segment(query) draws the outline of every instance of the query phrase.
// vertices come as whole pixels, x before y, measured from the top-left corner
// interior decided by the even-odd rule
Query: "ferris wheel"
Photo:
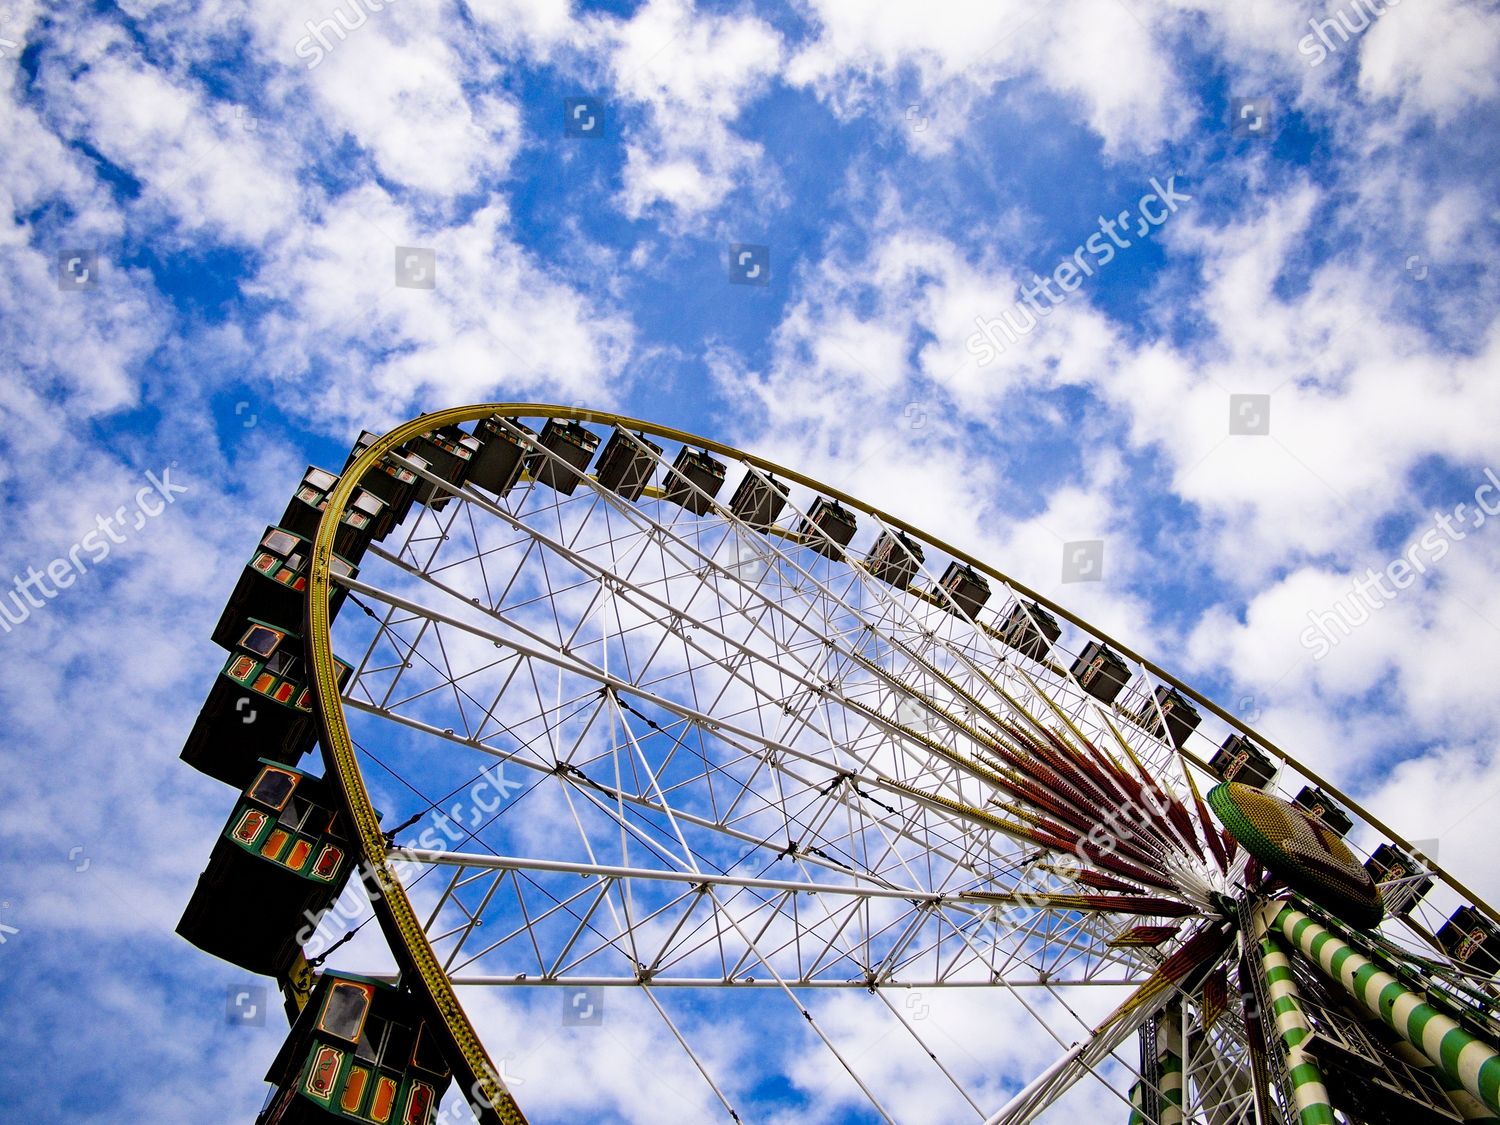
[[[178,930],[196,945],[281,985],[291,1026],[260,1121],[431,1122],[453,1081],[481,1122],[527,1121],[525,1089],[508,1082],[503,1060],[540,1029],[486,1017],[506,990],[553,990],[578,1024],[623,993],[652,1013],[701,1086],[660,1121],[755,1120],[755,1095],[702,1030],[753,1010],[758,1035],[806,1044],[843,1092],[846,1120],[912,1120],[909,1069],[898,1079],[869,1051],[869,1027],[921,1060],[922,1120],[1260,1123],[1500,1120],[1500,915],[1348,797],[1171,674],[1000,571],[887,512],[756,455],[648,422],[567,407],[510,403],[448,409],[360,439],[341,474],[312,468],[241,574],[214,637],[229,652],[182,756],[240,793]],[[377,924],[396,969],[359,964],[362,942]],[[367,905],[367,920],[339,911],[351,895]],[[322,744],[323,775],[301,759]]]

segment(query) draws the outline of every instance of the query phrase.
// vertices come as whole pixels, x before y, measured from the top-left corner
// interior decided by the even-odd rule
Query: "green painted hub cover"
[[[1228,781],[1214,787],[1208,794],[1208,802],[1229,833],[1273,875],[1314,903],[1356,928],[1372,928],[1380,922],[1385,912],[1378,888],[1342,839],[1329,828],[1291,804],[1247,785]]]

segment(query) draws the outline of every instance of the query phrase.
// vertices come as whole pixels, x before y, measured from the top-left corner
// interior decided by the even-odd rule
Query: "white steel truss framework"
[[[1143,668],[1107,707],[1079,687],[1064,641],[1038,660],[1002,642],[998,621],[1023,599],[1003,583],[977,620],[941,588],[933,559],[913,563],[909,585],[892,585],[859,560],[872,535],[900,530],[861,508],[859,540],[846,553],[809,519],[813,495],[793,489],[774,528],[752,528],[720,496],[699,515],[662,494],[671,458],[625,429],[658,485],[631,502],[583,475],[569,495],[527,476],[503,497],[453,485],[393,453],[450,502],[417,507],[395,537],[369,553],[332,638],[356,669],[342,695],[367,774],[392,778],[387,844],[442,970],[458,988],[621,988],[641,992],[694,1063],[724,1120],[743,1119],[732,1097],[673,1017],[663,990],[699,990],[711,999],[750,989],[785,994],[793,1027],[817,1039],[860,1091],[871,1119],[893,1120],[880,1080],[842,1047],[817,1014],[819,990],[855,990],[915,1043],[975,1120],[1034,1120],[1087,1072],[1127,1120],[1132,1087],[1155,1081],[1127,1041],[1160,1012],[1180,1020],[1187,1121],[1256,1121],[1248,1044],[1236,989],[1205,1019],[1200,973],[1141,999],[1176,954],[1219,922],[1207,893],[1233,881],[1185,873],[1171,857],[1170,893],[1143,886],[1131,909],[1107,901],[1086,873],[1110,874],[1014,830],[1034,824],[1038,807],[997,784],[996,744],[1049,737],[1134,767],[1189,806],[1204,773],[1168,740],[1152,674]],[[1058,1061],[997,1110],[893,998],[928,989],[986,989],[1026,1016]],[[1105,780],[1090,815],[1129,826],[1137,790]],[[1182,856],[1210,860],[1207,823],[1173,819],[1165,828]],[[764,465],[743,458],[729,474],[768,479]]]

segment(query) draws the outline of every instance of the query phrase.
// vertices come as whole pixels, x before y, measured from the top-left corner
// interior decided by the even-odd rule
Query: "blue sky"
[[[0,185],[12,211],[0,260],[0,475],[6,522],[0,576],[45,567],[166,469],[190,491],[128,533],[101,563],[0,635],[5,768],[0,774],[1,1116],[29,1121],[250,1119],[277,1030],[228,1024],[224,999],[239,979],[171,934],[225,811],[223,792],[175,761],[216,659],[207,635],[249,547],[310,461],[338,469],[353,436],[440,406],[499,399],[597,405],[721,438],[788,463],[927,527],[1132,642],[1336,780],[1494,900],[1500,721],[1492,666],[1500,645],[1500,530],[1479,525],[1320,660],[1302,637],[1368,567],[1383,569],[1500,467],[1497,296],[1500,23],[1489,6],[1452,0],[1396,5],[1314,65],[1308,22],[1355,10],[1331,3],[1106,0],[918,5],[891,0],[806,0],[793,4],[500,0],[490,3],[139,3],[7,6],[0,15],[0,88],[9,143],[0,147]],[[983,365],[966,342],[1142,195],[1171,178],[1190,198]],[[762,1109],[829,1120],[854,1112],[824,1077],[806,1070],[755,1092]],[[392,285],[396,246],[434,250],[435,289]],[[1103,581],[1063,583],[1066,544],[1103,539]],[[769,285],[730,284],[729,245],[769,246]],[[1269,395],[1269,434],[1229,433],[1233,394]],[[368,17],[309,68],[309,20]],[[567,137],[564,98],[603,104],[603,138]],[[599,1120],[647,1120],[653,1107],[621,1081]]]

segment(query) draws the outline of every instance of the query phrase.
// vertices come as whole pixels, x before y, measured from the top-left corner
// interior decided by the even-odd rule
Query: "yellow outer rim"
[[[386,890],[374,905],[405,978],[414,989],[425,989],[425,998],[459,1052],[472,1085],[494,1108],[480,1115],[482,1121],[524,1125],[525,1117],[501,1081],[429,944],[403,887],[388,868],[386,847],[357,762],[343,706],[333,658],[328,602],[332,587],[331,564],[333,539],[348,503],[364,474],[392,449],[443,426],[479,421],[492,415],[556,418],[624,427],[698,447],[781,476],[876,517],[984,573],[1078,627],[1171,686],[1285,762],[1311,782],[1337,796],[1341,803],[1394,842],[1410,850],[1412,846],[1368,811],[1230,713],[1153,662],[1046,597],[960,549],[935,538],[905,520],[796,471],[735,447],[674,428],[613,413],[568,406],[532,403],[489,403],[441,410],[404,423],[373,442],[341,476],[329,498],[314,541],[314,554],[307,594],[307,644],[323,738],[325,766],[335,776],[367,870],[378,874]],[[1429,859],[1430,869],[1498,924],[1500,913]],[[1205,761],[1184,751],[1193,764],[1207,770]]]

